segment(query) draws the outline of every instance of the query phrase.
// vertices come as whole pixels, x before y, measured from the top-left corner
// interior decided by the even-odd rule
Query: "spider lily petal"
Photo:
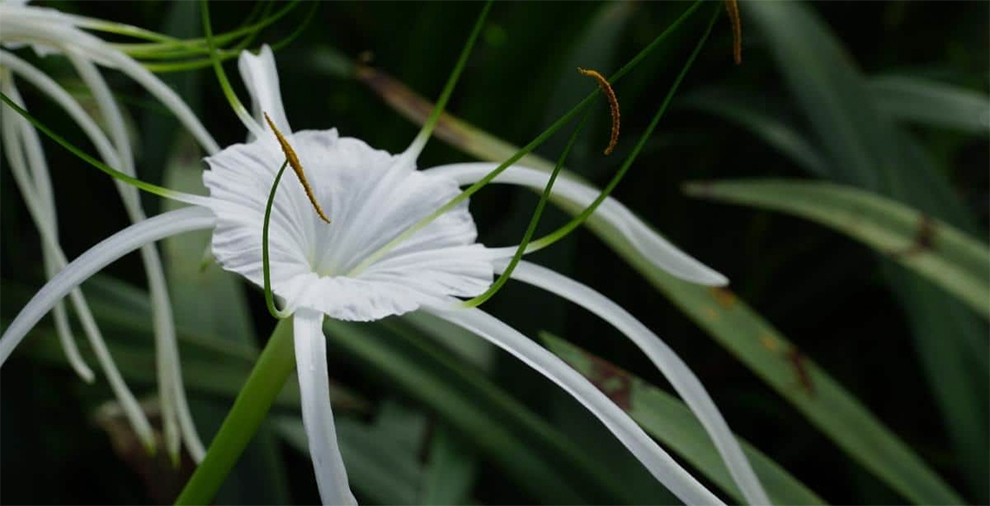
[[[55,205],[47,169],[47,164],[37,132],[24,119],[8,116],[0,119],[4,123],[3,140],[7,147],[5,151],[17,184],[26,201],[37,202],[38,209],[30,214],[38,227],[49,224],[51,228],[49,234],[57,240],[58,234]],[[83,359],[75,342],[64,305],[60,303],[53,308],[55,329],[69,364],[85,382],[92,383],[96,376]],[[46,277],[51,278],[65,263],[60,264],[55,258],[56,254],[48,242],[42,241],[42,254]],[[0,78],[4,92],[20,105],[24,103],[8,71],[0,70]],[[24,167],[25,161],[19,153],[20,149],[17,145],[22,139],[27,155],[27,164],[30,168],[31,176],[27,176]]]
[[[137,62],[97,37],[79,29],[77,25],[82,20],[61,13],[54,9],[4,4],[0,4],[0,44],[10,47],[31,43],[39,54],[63,53],[70,49],[101,65],[118,69],[140,84],[166,107],[172,111],[180,122],[186,127],[207,153],[216,153],[220,148],[188,106],[172,89]]]
[[[186,442],[194,458],[200,458],[205,451],[188,414],[180,416],[179,412],[188,412],[180,368],[171,309],[160,258],[153,244],[141,249],[151,293],[157,353],[156,354],[166,446],[174,459],[178,457],[180,435]],[[94,145],[106,164],[132,176],[135,172],[132,154],[120,111],[113,100],[108,86],[92,63],[78,55],[76,50],[68,49],[67,54],[86,84],[90,87],[114,137],[113,145],[93,119],[68,92],[48,76],[11,53],[0,51],[0,63],[32,83],[61,106],[80,127]],[[135,222],[145,219],[136,188],[121,184],[117,184],[130,219]]]
[[[153,326],[156,345],[156,363],[160,394],[164,436],[166,447],[173,458],[177,458],[180,450],[180,435],[178,411],[179,397],[184,398],[184,389],[180,378],[175,377],[180,368],[172,363],[179,361],[173,318],[161,260],[155,245],[146,245],[140,251],[145,267],[151,299]],[[136,176],[132,151],[121,113],[105,81],[94,64],[81,56],[77,50],[70,48],[65,52],[85,83],[91,90],[101,113],[109,128],[118,157],[120,171],[130,176]],[[137,189],[132,186],[117,184],[131,221],[138,222],[146,218],[140,203]],[[193,446],[203,449],[194,427],[187,427],[183,434],[191,437]]]
[[[4,364],[12,352],[34,325],[63,297],[91,276],[110,263],[142,246],[176,234],[213,227],[216,221],[212,211],[199,207],[190,207],[164,213],[128,227],[95,245],[69,264],[37,292],[6,329],[0,340],[0,367]]]
[[[658,267],[681,279],[700,284],[715,286],[727,285],[728,281],[724,276],[686,254],[654,231],[626,207],[609,196],[598,208],[592,216],[600,218],[615,228],[641,253]],[[456,180],[462,185],[474,183],[496,168],[499,164],[480,162],[442,165],[423,172],[441,174]],[[553,189],[554,194],[582,208],[592,203],[601,192],[595,188],[560,174]],[[509,168],[494,179],[492,183],[514,184],[542,190],[551,174],[538,170],[515,165]],[[515,247],[493,249],[499,258],[510,258],[515,252]]]
[[[287,135],[292,132],[284,110],[279,84],[279,80],[273,53],[269,46],[264,45],[257,56],[244,51],[238,59],[238,66],[242,79],[252,98],[252,108],[254,117],[260,119],[264,112],[268,114],[281,132]],[[264,130],[263,123],[259,121],[257,126],[260,130]],[[253,130],[252,126],[248,126],[249,130]]]
[[[326,341],[322,329],[323,314],[309,309],[300,309],[295,313],[293,323],[293,335],[304,424],[321,499],[324,504],[339,505],[357,503],[349,487],[346,470],[339,450],[330,401],[329,381],[326,357]]]
[[[69,295],[95,355],[108,380],[109,385],[138,437],[147,448],[152,449],[155,445],[151,425],[133,394],[128,388],[114,362],[106,346],[101,333],[80,290],[74,288]],[[23,155],[14,123],[22,118],[2,121],[3,138],[6,154],[16,183],[24,195],[30,214],[40,233],[44,250],[48,256],[47,262],[57,270],[65,268],[67,261],[58,243],[53,223],[43,209],[43,199],[37,197],[24,165]],[[10,92],[14,100],[19,102],[20,98],[8,75],[4,73],[3,77],[5,92]],[[73,342],[72,347],[65,350],[76,349]],[[0,341],[0,349],[4,345]],[[33,141],[39,140],[34,136]]]
[[[513,355],[555,383],[581,403],[605,425],[644,465],[656,479],[687,504],[725,504],[685,470],[671,457],[624,412],[585,378],[557,357],[498,319],[478,309],[460,309],[451,311],[427,310],[433,314],[480,336]]]
[[[650,359],[665,376],[699,420],[714,442],[730,473],[750,504],[769,504],[769,500],[738,443],[721,414],[699,380],[680,358],[657,336],[620,306],[591,288],[546,268],[522,260],[517,266],[511,277],[556,294],[577,304],[604,319],[634,342]],[[509,261],[496,261],[496,269],[501,271]]]

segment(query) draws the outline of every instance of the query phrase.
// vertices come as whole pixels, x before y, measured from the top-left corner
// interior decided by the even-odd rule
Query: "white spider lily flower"
[[[122,115],[96,64],[121,70],[146,87],[179,117],[208,152],[217,152],[217,145],[182,100],[163,83],[139,64],[100,39],[77,28],[85,20],[51,9],[28,6],[18,3],[0,3],[0,46],[14,49],[29,43],[39,55],[60,54],[66,56],[96,100],[98,112],[109,129],[109,137],[75,99],[47,75],[10,52],[0,51],[5,93],[21,103],[13,77],[28,81],[59,105],[89,138],[106,164],[131,176],[135,175],[134,161]],[[156,342],[157,371],[166,449],[174,460],[179,457],[180,445],[184,441],[194,460],[200,461],[205,451],[194,426],[185,396],[170,304],[160,257],[153,244],[141,249],[151,294]],[[43,238],[43,253],[48,277],[66,263],[59,244],[54,200],[51,196],[50,179],[37,134],[28,122],[9,112],[2,117],[5,152],[13,170],[23,169],[18,184],[25,200],[37,203],[32,217]],[[112,388],[140,439],[151,449],[154,445],[154,438],[146,417],[117,371],[81,291],[73,290],[71,299],[91,345]],[[56,328],[69,362],[84,380],[92,381],[93,375],[79,354],[63,310],[60,305],[54,312]],[[135,187],[117,184],[130,220],[139,222],[145,219]],[[31,177],[24,172],[25,159],[19,159],[22,148],[27,151]]]
[[[645,467],[680,499],[693,505],[723,503],[685,470],[602,392],[560,359],[491,315],[477,309],[465,309],[459,299],[483,294],[514,248],[487,248],[476,242],[476,229],[466,201],[428,224],[397,246],[382,252],[384,246],[460,193],[458,187],[480,177],[490,164],[463,164],[420,171],[414,166],[422,141],[398,156],[374,149],[361,140],[339,136],[336,130],[292,132],[284,111],[271,49],[263,47],[260,55],[241,54],[240,72],[252,97],[255,118],[245,120],[253,141],[229,147],[206,159],[211,169],[203,174],[210,197],[179,195],[179,199],[197,206],[163,214],[134,225],[100,243],[60,272],[19,314],[0,341],[0,365],[30,327],[81,281],[128,252],[170,235],[196,229],[213,228],[212,249],[221,266],[263,286],[262,227],[269,189],[286,156],[258,113],[267,112],[300,159],[316,201],[329,217],[329,225],[318,216],[300,182],[284,182],[276,193],[271,212],[270,247],[271,287],[292,315],[304,421],[321,499],[328,504],[355,503],[336,441],[329,391],[325,344],[321,326],[324,316],[345,320],[369,321],[418,310],[427,311],[476,334],[515,356],[563,388],[603,422]],[[737,484],[751,503],[770,502],[731,432],[698,379],[657,336],[613,302],[589,288],[548,269],[522,262],[512,276],[568,299],[602,317],[638,345],[669,380],[708,431]],[[725,278],[680,251],[652,231],[619,203],[608,197],[595,215],[620,233],[655,264],[685,279],[713,285],[725,284]],[[560,178],[557,192],[576,205],[587,205],[599,192],[583,183]],[[522,167],[512,167],[494,181],[532,186],[544,185],[547,175]]]

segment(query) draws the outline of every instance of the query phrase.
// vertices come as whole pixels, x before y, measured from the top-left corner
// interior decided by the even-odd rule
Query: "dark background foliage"
[[[866,247],[825,228],[785,215],[691,199],[680,191],[684,181],[755,176],[807,177],[793,162],[737,126],[676,101],[615,196],[685,250],[730,277],[733,289],[867,406],[955,488],[971,501],[986,501],[987,490],[966,482],[909,335],[911,325]],[[329,73],[318,55],[329,46],[352,58],[371,54],[373,64],[425,96],[435,98],[447,77],[481,4],[444,2],[345,2],[321,4],[307,31],[277,55],[286,110],[295,130],[335,128],[390,152],[403,150],[419,129],[393,111],[361,83]],[[532,259],[592,286],[622,305],[665,339],[701,378],[732,427],[824,498],[835,503],[890,503],[904,500],[852,461],[590,233],[582,230]],[[6,503],[144,503],[165,500],[143,479],[141,467],[115,453],[109,434],[92,421],[94,406],[110,397],[103,381],[87,387],[68,371],[18,351],[4,369],[0,403],[0,478]],[[575,50],[599,43],[587,27],[605,7],[593,2],[498,3],[447,110],[489,132],[519,145],[528,141],[591,89],[592,83],[572,70]],[[899,70],[988,93],[987,2],[814,2],[814,6],[866,75]],[[654,112],[698,35],[699,16],[616,88],[622,107],[623,141],[613,158],[599,155],[607,139],[608,118],[603,104],[569,160],[569,168],[602,186]],[[566,302],[512,282],[486,308],[530,336],[547,329],[661,386],[667,385],[647,360],[604,322]],[[732,65],[730,25],[723,18],[682,87],[681,96],[713,85],[747,94],[800,126],[804,121],[761,34],[747,23],[743,3],[744,65]],[[64,250],[71,258],[128,223],[108,178],[48,143]],[[501,354],[493,373],[496,382],[572,437],[631,470],[631,480],[643,472],[595,422],[538,375]],[[39,241],[8,170],[0,171],[0,276],[4,282],[3,318],[6,323],[43,280]],[[988,207],[987,134],[973,136],[943,129],[917,128],[912,131],[985,231]],[[140,136],[139,172],[146,180],[161,181],[165,161],[179,140],[179,125],[151,107],[138,85],[110,72],[111,85],[126,104]],[[201,34],[197,4],[150,2],[51,2],[44,5],[184,36]],[[533,193],[493,186],[475,197],[471,206],[486,245],[516,244],[537,201]],[[171,75],[166,78],[190,102],[221,145],[242,141],[244,133],[209,69]],[[639,50],[688,5],[680,2],[635,2],[614,47],[603,47],[594,64],[607,73]],[[396,397],[414,410],[420,407],[344,357],[331,358],[331,376],[373,402]],[[286,497],[298,503],[318,500],[308,458],[287,447],[279,447],[287,469]],[[485,503],[531,502],[536,499],[508,484],[497,468],[484,462],[472,496]],[[219,2],[212,5],[215,30],[235,29],[253,3]],[[419,161],[422,168],[471,158],[435,139]],[[134,254],[107,268],[108,275],[144,287],[141,263]],[[304,6],[262,33],[259,42],[274,42],[289,34],[309,8]],[[32,90],[25,90],[27,102],[45,123],[61,126],[59,112]],[[273,327],[259,291],[247,289],[259,337]],[[35,59],[53,75],[72,75],[64,59]],[[567,136],[563,132],[536,151],[554,160]],[[562,223],[567,216],[551,208],[540,230]],[[78,145],[89,146],[74,125],[58,130]],[[149,215],[160,211],[160,199],[144,197]]]

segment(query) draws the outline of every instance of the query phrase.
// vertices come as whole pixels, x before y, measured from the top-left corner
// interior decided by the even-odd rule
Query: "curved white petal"
[[[299,132],[286,136],[298,154],[316,198],[332,221],[328,224],[319,219],[296,176],[287,172],[277,191],[271,217],[270,244],[273,291],[293,307],[306,307],[342,320],[368,321],[408,312],[423,306],[439,306],[482,293],[493,280],[490,258],[483,246],[474,243],[477,233],[466,202],[437,219],[355,276],[350,273],[361,261],[461,192],[455,180],[424,174],[387,152],[375,150],[359,139],[339,137],[336,130]],[[272,135],[250,143],[231,146],[218,155],[206,159],[212,170],[203,173],[219,221],[212,242],[213,255],[225,269],[238,273],[261,286],[263,281],[261,243],[263,218],[269,190],[284,157]]]
[[[157,249],[151,244],[142,247],[140,251],[147,275],[151,303],[156,352],[156,368],[158,379],[163,432],[166,449],[175,461],[179,458],[181,439],[177,403],[181,392],[184,399],[184,388],[180,379],[174,374],[181,369],[177,365],[179,359],[173,318],[162,265]],[[66,54],[84,82],[90,89],[112,137],[116,158],[120,165],[115,168],[128,175],[136,176],[133,155],[122,114],[106,82],[95,65],[83,57],[76,48],[66,48]],[[131,221],[137,223],[146,218],[140,203],[137,187],[118,183],[117,187]],[[105,163],[109,164],[113,161],[104,159]]]
[[[309,309],[300,309],[295,313],[293,323],[293,335],[304,425],[322,503],[327,505],[358,504],[349,487],[347,475],[338,445],[331,406],[326,353],[326,341],[322,329],[323,314]]]
[[[287,135],[292,131],[286,116],[282,100],[277,69],[271,48],[266,44],[261,47],[258,55],[254,55],[249,51],[242,51],[238,59],[238,66],[242,79],[252,98],[252,111],[256,122],[261,131],[268,130],[262,113],[267,113],[280,131]]]
[[[33,44],[39,53],[64,52],[67,47],[78,51],[87,58],[105,66],[116,68],[139,83],[173,113],[207,152],[212,154],[219,151],[219,147],[188,106],[174,91],[152,73],[130,57],[96,37],[73,26],[78,20],[52,9],[33,7],[0,6],[0,42],[11,47],[19,43]]]
[[[54,200],[47,168],[47,163],[37,133],[27,121],[14,115],[2,116],[4,151],[16,183],[26,202],[30,202],[34,207],[30,213],[39,229],[47,224],[49,232],[57,246],[57,224]],[[60,303],[53,308],[53,316],[56,332],[69,364],[85,382],[92,383],[95,378],[94,373],[82,357],[75,341],[64,305]],[[56,255],[47,241],[42,241],[43,261],[47,278],[51,278],[64,264],[59,265],[55,258]],[[4,91],[14,102],[23,107],[24,103],[8,70],[0,70],[0,79]],[[30,168],[31,175],[29,178],[25,165]],[[22,151],[19,139],[23,140],[24,147]],[[23,159],[26,151],[27,162]]]
[[[143,246],[169,236],[190,231],[210,228],[216,224],[216,218],[210,210],[197,207],[189,207],[155,216],[137,224],[132,225],[100,242],[73,261],[40,289],[6,329],[0,341],[0,367],[7,360],[12,352],[32,327],[51,309],[54,304],[81,283],[113,261]]]
[[[664,486],[687,504],[725,504],[708,490],[677,463],[626,414],[585,378],[557,357],[496,318],[478,309],[459,309],[450,311],[428,310],[437,316],[462,327],[488,340],[516,357],[551,380],[575,398],[602,422]]]
[[[574,302],[605,320],[625,335],[642,350],[664,375],[697,417],[713,441],[731,475],[750,504],[770,504],[769,499],[739,445],[721,414],[697,377],[675,353],[657,336],[620,306],[589,287],[546,268],[522,260],[511,274],[513,278],[546,290]],[[496,271],[503,271],[508,261],[496,261]]]
[[[53,209],[44,210],[44,198],[36,196],[35,190],[24,166],[23,154],[16,133],[15,122],[25,122],[20,117],[8,117],[13,119],[5,118],[2,122],[5,149],[15,181],[24,195],[26,204],[42,238],[42,244],[46,255],[45,262],[50,277],[55,277],[53,270],[65,267],[67,262],[58,242],[53,223]],[[69,294],[85,333],[115,395],[138,437],[148,449],[155,447],[154,437],[150,424],[136,399],[123,380],[106,346],[101,333],[80,290],[76,287]],[[12,99],[19,102],[20,98],[8,74],[4,72],[2,76],[4,90],[11,94]],[[43,184],[47,182],[47,171],[34,168]],[[71,341],[71,346],[66,348],[67,354],[78,353],[75,347],[75,343]],[[36,136],[27,135],[27,144],[38,140]],[[56,313],[56,326],[60,325],[59,313]],[[0,351],[5,343],[0,339]],[[31,128],[30,134],[36,134]]]
[[[601,218],[618,231],[646,258],[660,268],[681,279],[705,285],[722,286],[728,283],[727,278],[683,252],[653,230],[621,203],[609,196],[598,208],[593,216]],[[462,185],[473,184],[499,166],[493,163],[480,162],[454,164],[435,167],[423,172],[440,174],[455,179]],[[562,174],[555,183],[552,193],[582,208],[592,203],[601,192],[596,188],[569,178]],[[551,174],[534,169],[515,165],[510,167],[494,179],[492,183],[515,184],[543,190]],[[499,258],[508,258],[512,256],[516,247],[494,249]]]

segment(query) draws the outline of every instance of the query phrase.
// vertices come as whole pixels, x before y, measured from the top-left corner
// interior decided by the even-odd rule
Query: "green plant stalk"
[[[254,120],[240,101],[233,89],[223,69],[221,60],[216,45],[217,42],[213,36],[208,5],[208,0],[201,0],[201,7],[202,21],[206,40],[209,48],[209,55],[213,65],[216,75],[224,94],[235,113],[242,121],[246,125],[254,124]]]
[[[295,360],[291,320],[281,320],[278,324],[210,446],[203,461],[197,468],[176,501],[175,505],[188,505],[209,504],[252,438],[278,396],[285,382],[295,368]]]
[[[492,0],[488,0],[480,13],[470,34],[449,77],[433,110],[408,150],[418,155],[427,142],[441,116],[471,53],[477,39],[480,34],[492,5]]]

